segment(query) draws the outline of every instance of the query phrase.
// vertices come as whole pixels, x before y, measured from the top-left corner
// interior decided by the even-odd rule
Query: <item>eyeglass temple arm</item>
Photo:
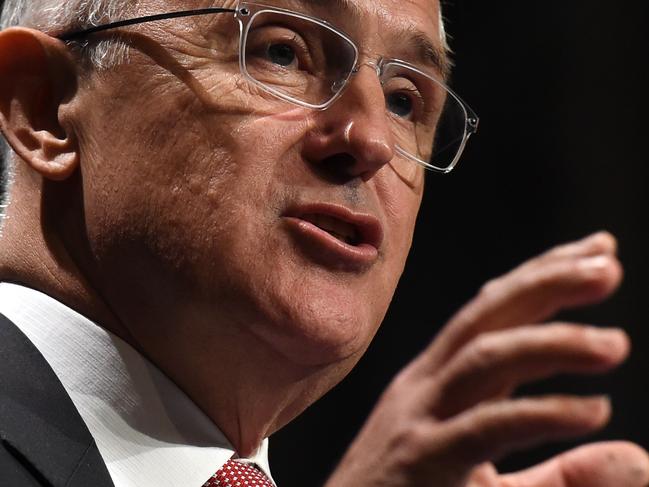
[[[86,29],[64,34],[57,37],[64,41],[72,41],[76,39],[107,30],[155,21],[194,16],[222,13],[237,13],[236,9],[212,7],[212,8],[199,9],[174,12],[147,16],[124,20],[97,26]]]

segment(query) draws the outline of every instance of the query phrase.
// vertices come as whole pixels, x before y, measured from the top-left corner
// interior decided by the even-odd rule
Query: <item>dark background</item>
[[[597,307],[565,313],[562,317],[584,322],[625,327],[632,336],[635,350],[627,365],[613,374],[602,378],[565,377],[533,385],[520,392],[539,394],[546,392],[610,393],[616,412],[610,427],[596,438],[628,438],[649,448],[649,393],[645,377],[649,368],[649,218],[649,118],[649,3],[645,0],[612,1],[592,0],[500,1],[456,0],[445,9],[457,65],[453,86],[481,117],[481,127],[456,172],[448,176],[430,175],[412,254],[390,312],[370,350],[354,372],[332,392],[271,440],[271,459],[276,480],[281,487],[321,486],[362,424],[379,395],[395,373],[430,341],[449,316],[486,281],[550,246],[606,228],[619,238],[626,279],[615,298]],[[526,467],[572,445],[560,444],[525,452],[500,463],[504,471]]]
[[[536,394],[547,392],[610,393],[617,411],[610,426],[596,438],[625,438],[649,447],[649,393],[645,380],[649,365],[648,299],[649,283],[649,190],[649,121],[649,1],[580,0],[511,1],[456,0],[445,8],[457,64],[453,87],[481,115],[480,134],[472,140],[458,169],[449,176],[430,175],[411,258],[389,313],[373,345],[361,363],[344,382],[271,440],[271,457],[275,478],[282,487],[320,486],[337,463],[391,377],[432,339],[449,316],[475,293],[482,283],[550,246],[605,228],[618,236],[627,278],[615,298],[594,308],[575,311],[563,316],[577,321],[627,327],[636,349],[628,363],[616,373],[602,378],[560,378],[527,387],[522,392]],[[525,467],[571,446],[563,443],[521,453],[499,464],[504,471]]]

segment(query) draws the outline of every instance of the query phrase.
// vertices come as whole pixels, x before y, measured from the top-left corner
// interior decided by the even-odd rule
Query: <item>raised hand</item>
[[[590,445],[567,453],[529,470],[500,476],[490,462],[510,452],[549,441],[575,437],[595,431],[605,425],[610,415],[610,403],[605,397],[586,398],[569,396],[510,398],[518,385],[562,373],[596,374],[611,370],[622,362],[629,354],[629,341],[624,331],[560,322],[541,324],[561,309],[595,303],[608,297],[621,283],[622,270],[616,255],[616,240],[608,233],[600,233],[579,242],[555,248],[484,286],[478,295],[453,318],[429,347],[396,377],[384,394],[361,432],[328,482],[327,487],[363,486],[494,487],[642,487],[649,485],[649,458],[643,449],[628,443],[606,443]]]

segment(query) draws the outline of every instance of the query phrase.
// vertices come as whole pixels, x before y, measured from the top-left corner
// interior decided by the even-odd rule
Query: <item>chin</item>
[[[274,313],[273,319],[261,326],[265,340],[291,361],[306,366],[326,366],[351,360],[355,363],[364,353],[376,332],[382,318],[372,317],[369,311],[348,298],[347,302],[337,299],[332,299],[331,295],[323,295],[310,299],[289,301],[281,308],[275,306],[274,311],[283,310],[279,313]]]
[[[219,279],[219,284],[226,282],[227,286],[211,286],[225,289],[227,313],[220,307],[221,316],[231,315],[235,320],[289,361],[307,367],[327,366],[348,361],[357,361],[369,345],[385,315],[392,295],[393,283],[385,278],[386,270],[378,264],[365,272],[340,271],[314,261],[296,250],[290,240],[281,232],[279,238],[249,238],[235,248],[252,249],[244,257],[222,263],[221,272],[213,272]],[[265,243],[261,249],[250,241]],[[266,256],[259,260],[258,255]]]

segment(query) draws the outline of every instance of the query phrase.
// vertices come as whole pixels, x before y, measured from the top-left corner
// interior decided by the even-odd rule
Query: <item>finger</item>
[[[602,231],[588,236],[581,240],[558,246],[546,252],[540,256],[540,259],[547,258],[580,257],[594,256],[602,254],[616,255],[618,248],[617,240],[610,232]]]
[[[483,334],[462,349],[437,376],[433,391],[430,395],[436,417],[442,420],[450,417],[481,402],[506,397],[518,386],[524,383],[549,377],[561,373],[600,373],[610,370],[619,364],[628,356],[630,345],[627,335],[620,329],[605,329],[565,324],[553,324],[542,327],[529,327]]]
[[[619,286],[622,276],[622,268],[615,255],[607,251],[593,255],[593,241],[581,242],[582,253],[575,254],[575,250],[557,249],[524,264],[502,277],[493,280],[484,286],[477,296],[453,318],[429,348],[425,355],[429,367],[436,368],[464,345],[480,333],[544,321],[561,309],[595,303],[607,297]],[[599,251],[609,247],[600,243]]]
[[[470,469],[477,465],[496,460],[509,453],[554,440],[561,440],[585,435],[603,427],[609,421],[611,409],[607,397],[581,398],[565,396],[509,400],[483,404],[463,413],[444,423],[440,423],[427,434],[435,438],[435,444],[430,456],[439,459],[441,455],[455,470]]]
[[[645,487],[649,484],[649,457],[646,451],[634,444],[623,442],[611,442],[584,446],[559,456],[543,464],[521,472],[502,476],[498,486],[505,487]]]
[[[466,483],[466,487],[501,487],[500,477],[494,465],[490,463],[486,463],[474,469],[471,473]]]

